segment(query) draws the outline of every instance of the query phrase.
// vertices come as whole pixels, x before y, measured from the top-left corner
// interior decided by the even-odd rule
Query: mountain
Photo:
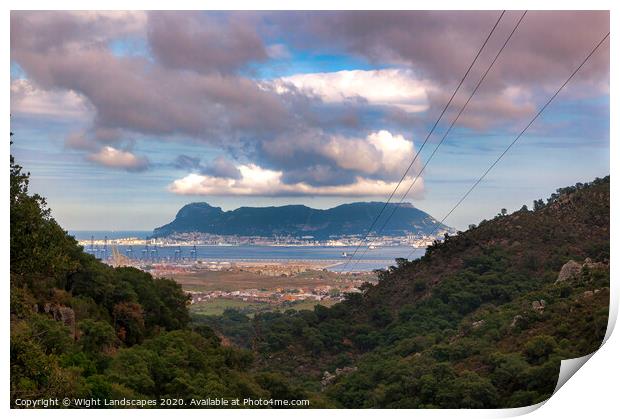
[[[194,317],[194,323],[204,322],[242,346],[257,351],[257,369],[281,373],[290,385],[312,389],[340,408],[491,408],[528,406],[550,398],[557,383],[561,360],[583,356],[599,349],[607,328],[609,303],[610,183],[607,177],[592,182],[559,189],[545,202],[536,200],[532,211],[525,207],[511,214],[500,215],[429,247],[423,257],[409,261],[399,258],[394,266],[380,274],[378,284],[361,286],[361,293],[349,294],[346,300],[329,308],[317,305],[311,310],[257,313],[254,317],[230,310],[219,317]]]
[[[315,209],[302,205],[290,205],[278,207],[243,207],[230,211],[224,211],[220,208],[202,202],[185,205],[177,214],[172,222],[154,230],[153,237],[163,237],[174,233],[197,232],[225,235],[256,236],[269,237],[279,235],[298,237],[309,236],[319,239],[324,239],[333,236],[364,234],[384,206],[383,202],[361,202],[341,205],[327,210]],[[389,203],[372,231],[380,229],[391,214],[394,213],[381,234],[397,236],[415,233],[431,234],[437,229],[438,221],[428,214],[408,203],[399,204]],[[440,229],[452,231],[448,226],[441,225]]]

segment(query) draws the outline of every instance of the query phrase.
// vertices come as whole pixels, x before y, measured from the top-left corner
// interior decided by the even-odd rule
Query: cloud
[[[406,65],[428,78],[445,83],[458,81],[499,16],[500,11],[334,11],[307,13],[275,13],[270,16],[273,26],[280,29],[282,35],[298,47],[322,51],[343,50],[366,58],[374,62]],[[489,77],[507,84],[537,83],[557,80],[560,75],[569,72],[609,29],[609,11],[529,11],[522,24],[497,65],[498,70]],[[491,58],[506,38],[522,12],[515,11],[506,13],[480,61]],[[605,77],[609,71],[609,54],[602,53],[594,57],[586,78]]]
[[[256,135],[272,131],[285,125],[287,111],[279,97],[259,89],[253,81],[240,78],[216,75],[205,76],[196,74],[178,73],[154,66],[145,59],[133,57],[116,57],[107,50],[91,49],[80,49],[60,55],[54,53],[46,56],[25,51],[16,53],[21,66],[35,79],[48,89],[64,89],[74,91],[88,98],[97,111],[95,121],[98,127],[123,129],[143,134],[169,135],[178,134],[186,135],[219,144],[224,138],[230,140],[242,133],[252,132]]]
[[[277,43],[275,44],[271,44],[266,47],[266,51],[269,57],[269,58],[277,60],[282,59],[286,59],[291,58],[292,54],[291,53],[285,44]]]
[[[326,131],[394,129],[421,129],[438,113],[497,17],[499,12],[363,11],[325,12],[227,13],[153,12],[11,12],[11,57],[43,91],[72,92],[92,103],[95,125],[162,137],[183,136],[221,146],[249,149],[262,148],[262,141],[281,136],[291,138],[319,128]],[[458,125],[476,129],[513,123],[514,119],[527,114],[564,78],[600,36],[592,28],[605,32],[609,26],[609,12],[576,11],[556,12],[533,11],[528,14]],[[357,56],[374,64],[399,68],[298,74],[269,82],[251,80],[252,65],[287,56],[289,50]],[[590,97],[608,93],[609,80],[608,43],[562,93]],[[503,41],[520,13],[508,12],[462,89],[470,92],[479,74]],[[110,49],[111,41],[142,36],[154,58],[116,56]],[[525,103],[505,94],[513,90],[523,91],[530,99]]]
[[[203,164],[200,158],[183,155],[178,155],[172,164],[172,166],[178,169],[183,169],[191,171],[197,171],[202,174],[209,175],[216,177],[222,177],[234,179],[239,179],[241,176],[239,169],[229,160],[223,156],[219,156],[207,163]]]
[[[266,88],[255,81],[238,75],[184,70],[170,67],[142,56],[118,56],[112,53],[106,43],[78,44],[73,37],[60,37],[54,49],[31,49],[37,42],[37,33],[26,33],[33,41],[21,39],[11,53],[30,78],[49,91],[70,91],[87,99],[94,109],[93,124],[79,133],[71,134],[64,143],[67,147],[89,151],[98,151],[102,145],[118,150],[127,147],[127,137],[160,140],[190,139],[208,143],[265,167],[283,172],[285,184],[296,180],[316,186],[344,185],[361,176],[377,180],[389,180],[395,177],[395,165],[385,159],[381,149],[366,138],[357,139],[330,132],[348,126],[345,119],[358,120],[359,107],[365,107],[365,103],[325,103],[322,99],[307,95],[292,85],[286,93]],[[366,94],[370,99],[388,101],[396,97],[388,79],[399,81],[407,74],[392,71],[375,73],[358,73],[362,80],[374,79],[388,93],[378,94],[359,92],[360,84],[344,92],[347,94]],[[220,158],[198,167],[201,174],[234,179],[239,177],[237,167]],[[293,147],[295,156],[282,156],[281,151]],[[398,103],[413,99],[409,96],[394,99]],[[355,153],[356,163],[348,157]],[[400,162],[400,158],[392,156],[393,161]]]
[[[146,158],[131,154],[133,140],[144,142],[142,149],[157,148],[156,142],[204,144],[221,152],[221,156],[207,163],[190,156],[180,156],[172,165],[201,179],[190,188],[181,183],[177,190],[228,190],[230,194],[271,193],[245,175],[240,167],[259,176],[275,173],[269,180],[279,194],[352,194],[382,189],[398,180],[416,152],[413,139],[426,134],[498,16],[498,12],[288,12],[284,13],[204,12],[11,12],[11,59],[28,77],[11,82],[11,111],[37,119],[79,120],[84,126],[66,137],[66,147],[83,151],[85,157],[100,164],[130,170],[144,170],[149,164]],[[609,12],[530,12],[459,121],[458,128],[483,131],[491,127],[508,132],[521,125],[572,70],[608,27]],[[563,97],[591,99],[609,95],[609,53],[605,45],[562,93]],[[509,11],[443,120],[450,121],[520,15]],[[307,67],[324,54],[340,65],[362,62],[365,69],[298,74],[266,80],[257,76]],[[118,46],[134,40],[144,46],[144,54],[118,54]],[[589,121],[572,119],[560,128],[569,133],[576,123],[585,128]],[[580,113],[591,116],[592,103],[584,100],[578,104]],[[318,59],[315,68],[326,69]],[[252,172],[250,162],[260,169]]]
[[[281,136],[291,138],[319,128],[325,131],[365,131],[385,128],[420,129],[439,111],[487,33],[499,14],[495,12],[467,12],[383,11],[363,12],[331,12],[247,13],[135,12],[11,12],[11,57],[43,91],[70,92],[85,98],[92,106],[96,128],[114,128],[156,137],[187,137],[219,146],[250,150],[262,148],[262,142]],[[458,125],[477,129],[514,122],[515,117],[526,115],[568,72],[594,42],[593,26],[604,32],[610,20],[607,12],[530,12]],[[298,74],[267,82],[250,79],[253,65],[286,56],[292,48],[305,52],[355,55],[375,64],[399,68]],[[608,54],[601,50],[569,87],[570,92],[591,97],[608,89]],[[482,67],[493,55],[520,14],[509,11],[462,89],[470,92]],[[129,37],[143,37],[154,57],[118,56],[110,50],[111,42]],[[505,93],[517,89],[529,94],[529,102],[518,101]],[[565,35],[564,27],[572,27],[570,36]]]
[[[11,51],[25,49],[42,53],[56,51],[61,47],[81,45],[99,45],[107,43],[111,38],[131,36],[144,36],[146,21],[146,13],[138,11],[11,11]]]
[[[76,150],[88,151],[95,152],[98,148],[97,144],[89,138],[88,134],[83,131],[70,133],[65,139],[64,144],[66,148]]]
[[[188,69],[203,73],[218,72],[227,73],[238,70],[253,62],[264,61],[269,57],[267,50],[255,29],[241,14],[225,15],[221,14],[214,16],[203,13],[181,12],[150,12],[148,18],[148,40],[155,57],[165,66],[177,69]]]
[[[88,99],[95,112],[94,122],[97,128],[114,128],[146,135],[184,135],[214,144],[233,143],[250,134],[255,137],[283,130],[292,119],[286,97],[261,89],[250,79],[230,74],[213,73],[207,74],[177,70],[140,56],[116,56],[109,48],[110,37],[105,43],[85,30],[84,16],[62,13],[49,15],[49,22],[34,12],[11,14],[11,58],[44,90],[71,91]],[[32,30],[27,30],[35,21],[39,26]],[[86,34],[82,43],[80,36]]]
[[[428,91],[429,112],[426,117],[431,119],[439,113],[499,15],[499,11],[336,11],[307,13],[275,13],[270,16],[273,26],[279,29],[282,36],[299,49],[311,50],[316,54],[337,52],[364,58],[372,63],[385,64],[407,68],[438,89]],[[516,33],[496,63],[472,102],[471,116],[476,102],[480,103],[474,117],[464,116],[459,125],[474,128],[512,124],[515,118],[531,111],[533,105],[542,103],[562,82],[609,29],[609,11],[529,11]],[[581,97],[590,98],[609,94],[609,41],[601,47],[565,90],[562,97]],[[512,11],[505,15],[461,91],[471,92],[479,77],[509,34],[522,12]],[[510,102],[510,97],[505,94],[512,89],[518,89],[530,95],[531,103]],[[402,124],[421,123],[419,119],[394,111],[392,117]]]
[[[513,86],[508,86],[497,91],[482,87],[467,105],[457,122],[456,126],[464,127],[478,131],[483,131],[492,127],[514,129],[523,125],[523,121],[534,115],[538,108],[532,91],[523,87]],[[453,121],[469,97],[470,91],[466,90],[467,94],[463,93],[454,97],[452,104],[442,119],[446,126]],[[432,104],[430,113],[439,115],[446,103],[450,100],[451,92],[436,90],[430,94],[429,99]],[[411,120],[408,115],[400,115],[404,124]]]
[[[428,81],[417,78],[412,71],[403,69],[384,69],[382,70],[345,70],[336,72],[299,74],[279,79],[274,81],[277,91],[284,92],[288,90],[287,86],[292,85],[303,92],[320,97],[324,101],[328,103],[356,100],[364,100],[373,105],[388,106],[395,106],[407,112],[421,112],[428,109],[428,90],[433,87]]]
[[[178,169],[189,169],[191,170],[200,167],[200,158],[184,155],[180,155],[175,158],[172,164],[172,166]]]
[[[364,139],[353,139],[338,137],[331,138],[329,142],[321,147],[321,153],[330,159],[341,168],[356,171],[369,175],[373,174],[384,175],[390,173],[402,174],[405,169],[414,156],[414,147],[412,142],[408,141],[401,135],[393,135],[385,130],[371,133]]]
[[[149,161],[146,157],[138,156],[128,151],[119,150],[109,146],[105,146],[99,151],[88,156],[89,160],[104,166],[112,168],[122,169],[133,172],[143,171],[147,169],[149,165]]]
[[[124,131],[114,128],[94,127],[88,130],[83,130],[75,132],[71,132],[65,139],[64,144],[66,148],[77,150],[95,151],[100,149],[102,145],[119,145],[123,143],[127,146],[132,145],[134,141]]]
[[[11,82],[11,113],[40,117],[61,119],[86,120],[92,118],[93,110],[85,97],[70,90],[43,90],[27,79],[13,79]]]
[[[242,174],[240,170],[231,162],[222,156],[217,156],[214,160],[207,164],[202,167],[202,173],[208,175],[216,177],[221,177],[233,179],[238,179],[242,178]]]
[[[391,180],[400,179],[414,157],[415,149],[413,142],[406,139],[401,135],[391,133],[387,129],[369,133],[365,138],[348,137],[337,135],[327,135],[321,131],[306,137],[297,137],[292,141],[285,137],[263,143],[262,158],[274,166],[294,171],[294,178],[289,178],[288,172],[285,172],[286,180],[304,181],[314,185],[329,183],[336,184],[346,183],[358,176],[368,177],[374,179]],[[418,163],[412,169],[412,175],[418,170]]]
[[[300,195],[323,196],[385,196],[391,193],[396,186],[396,182],[388,182],[358,177],[352,183],[344,185],[320,186],[313,186],[303,182],[292,184],[283,183],[283,172],[265,169],[254,164],[238,165],[241,177],[237,179],[196,174],[190,174],[173,182],[169,187],[170,192],[181,195],[252,196],[295,196]],[[423,192],[423,180],[419,179],[409,197],[419,197]],[[406,181],[410,182],[413,180],[410,176]]]

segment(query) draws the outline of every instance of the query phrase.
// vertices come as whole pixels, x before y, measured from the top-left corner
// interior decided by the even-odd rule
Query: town
[[[365,245],[371,247],[384,246],[397,246],[426,247],[430,245],[436,240],[443,240],[445,233],[454,234],[453,230],[440,229],[433,236],[420,233],[397,236],[384,235],[380,236],[371,234],[365,237],[361,234],[340,236],[332,236],[326,240],[319,240],[310,235],[298,237],[292,236],[274,236],[270,237],[256,236],[218,235],[197,232],[187,233],[174,233],[168,236],[159,238],[144,238],[132,237],[109,239],[105,236],[96,238],[94,236],[89,240],[80,240],[79,243],[88,251],[95,248],[101,249],[108,245],[133,246],[171,247],[178,246],[240,246],[244,245],[267,246],[310,246],[341,247]]]

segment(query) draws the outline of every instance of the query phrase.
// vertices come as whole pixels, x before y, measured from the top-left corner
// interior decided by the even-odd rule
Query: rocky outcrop
[[[322,378],[321,383],[322,387],[324,388],[331,384],[338,376],[348,373],[353,372],[357,370],[357,367],[345,367],[341,368],[337,368],[332,375],[329,371],[325,371]]]
[[[589,258],[585,258],[583,265],[573,260],[570,260],[562,266],[555,283],[560,283],[566,281],[575,279],[580,277],[584,271],[584,269],[589,270],[595,270],[604,269],[608,268],[608,264],[601,262],[594,262]]]
[[[71,331],[72,336],[75,337],[76,329],[75,313],[73,309],[69,307],[54,304],[46,303],[44,306],[44,312],[51,315],[57,321],[62,321]]]
[[[601,262],[593,262],[590,258],[586,258],[583,265],[583,268],[586,268],[592,270],[603,269],[605,269],[609,266],[605,263]]]
[[[557,283],[563,282],[578,277],[581,273],[583,268],[581,264],[573,260],[569,260],[568,262],[563,265],[558,275],[556,282]]]
[[[516,327],[524,321],[524,317],[521,315],[515,315],[513,318],[513,319],[510,326],[512,328]]]
[[[545,304],[545,300],[541,300],[543,299],[539,300],[536,300],[532,302],[532,310],[542,314],[544,312]]]
[[[485,324],[485,320],[480,320],[472,323],[472,327],[473,329],[477,329],[481,327]]]

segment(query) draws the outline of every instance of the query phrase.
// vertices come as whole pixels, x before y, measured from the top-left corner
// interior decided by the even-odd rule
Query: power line
[[[378,214],[374,219],[361,241],[360,241],[351,257],[347,261],[343,269],[347,267],[353,258],[357,253],[360,247],[365,241],[380,217],[389,203],[414,164],[428,140],[431,136],[462,85],[494,32],[499,24],[506,11],[504,9],[501,13],[476,55],[445,106],[426,137],[422,145],[405,171],[401,178]]]
[[[611,33],[608,32],[594,48],[590,52],[581,63],[540,109],[536,114],[524,128],[506,148],[469,189],[459,200],[456,204],[443,218],[440,222],[440,226],[444,222],[469,195],[487,175],[499,162],[516,143],[549,105],[558,95],[599,48],[607,39]],[[408,255],[407,260],[417,251],[417,247]]]
[[[392,211],[376,234],[378,235],[381,233],[400,206],[415,184],[421,175],[435,155],[437,151],[447,137],[462,114],[496,62],[521,23],[527,13],[527,9],[521,16],[490,64],[480,79],[465,103],[462,106],[454,119],[440,141],[436,146],[424,165],[418,173],[408,188],[402,196],[398,204],[393,207]],[[367,250],[365,248],[359,260],[366,254]]]

